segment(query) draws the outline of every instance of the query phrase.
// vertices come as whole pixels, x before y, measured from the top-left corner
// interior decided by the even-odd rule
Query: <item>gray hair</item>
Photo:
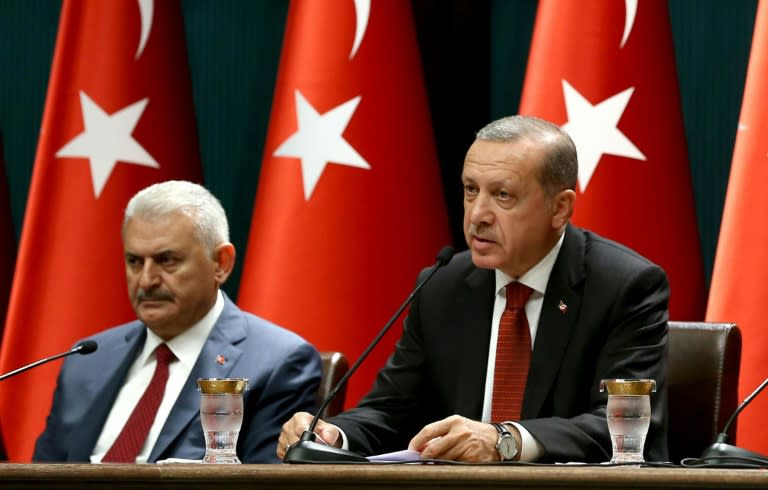
[[[576,147],[569,135],[559,127],[547,121],[531,116],[514,115],[495,120],[484,127],[476,134],[477,139],[486,141],[513,142],[525,138],[542,145],[545,150],[545,156],[542,162],[542,168],[539,179],[546,192],[551,196],[565,189],[575,190],[577,184],[578,166]]]
[[[132,197],[126,206],[122,229],[124,233],[128,219],[134,216],[138,216],[146,218],[156,218],[176,212],[180,212],[190,217],[196,226],[195,235],[199,242],[212,253],[218,245],[229,241],[229,228],[225,212],[219,200],[206,189],[200,185],[191,182],[171,180],[155,184],[140,191]]]

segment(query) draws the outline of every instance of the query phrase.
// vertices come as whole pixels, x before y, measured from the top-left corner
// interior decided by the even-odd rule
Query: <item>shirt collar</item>
[[[546,291],[547,283],[555,262],[563,243],[565,233],[563,232],[557,242],[547,254],[535,265],[520,277],[516,279],[498,269],[495,269],[495,290],[497,294],[503,293],[503,288],[511,282],[516,281],[531,288],[536,292],[544,295]]]
[[[196,361],[210,333],[224,308],[224,300],[222,292],[218,290],[215,304],[207,314],[187,330],[170,340],[165,342],[180,362],[191,369]],[[159,345],[165,341],[147,328],[147,335],[143,349],[140,355],[141,365],[147,363],[155,349]]]

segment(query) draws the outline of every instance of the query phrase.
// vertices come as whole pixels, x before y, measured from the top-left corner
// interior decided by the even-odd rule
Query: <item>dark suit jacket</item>
[[[612,452],[605,414],[606,394],[598,392],[601,378],[651,378],[657,380],[658,390],[652,397],[652,421],[645,447],[647,460],[662,461],[667,460],[666,395],[666,343],[669,287],[664,271],[629,249],[584,230],[569,226],[548,282],[536,335],[520,423],[544,446],[544,461],[608,461]],[[370,393],[355,408],[329,420],[346,431],[351,449],[366,454],[386,452],[405,448],[410,440],[424,425],[457,414],[479,421],[481,416],[489,347],[495,283],[494,271],[475,268],[468,251],[458,254],[417,294],[405,323],[404,332],[386,366],[380,372]],[[564,313],[558,306],[561,301],[568,307]]]
[[[314,411],[322,370],[319,355],[312,346],[296,335],[239,309],[225,296],[225,306],[209,336],[149,456],[149,463],[172,457],[201,460],[205,452],[205,443],[199,415],[200,397],[196,381],[203,377],[249,377],[249,387],[244,396],[244,419],[238,442],[237,455],[243,463],[279,462],[276,456],[276,443],[282,424],[298,411]],[[107,330],[90,338],[98,343],[98,350],[90,355],[68,357],[59,375],[51,411],[44,431],[37,441],[33,458],[37,461],[88,461],[128,370],[145,343],[146,327],[135,321]],[[220,354],[226,359],[222,366],[216,360]]]

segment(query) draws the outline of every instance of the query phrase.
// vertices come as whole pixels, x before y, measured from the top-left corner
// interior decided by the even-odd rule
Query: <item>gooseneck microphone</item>
[[[727,421],[721,433],[718,434],[715,443],[705,449],[700,458],[702,464],[726,465],[739,466],[745,465],[765,467],[768,463],[768,457],[733,445],[727,444],[728,438],[728,432],[735,419],[768,384],[768,377],[760,385],[757,389],[746,398],[737,408]]]
[[[361,355],[324,399],[316,413],[309,427],[302,435],[299,441],[289,448],[284,458],[284,463],[321,463],[344,462],[368,462],[364,456],[350,451],[315,442],[316,438],[314,431],[321,414],[326,407],[335,397],[337,393],[379,342],[421,289],[434,275],[438,270],[449,262],[454,253],[454,249],[449,246],[442,248],[436,257],[436,262],[426,276],[415,288]]]
[[[97,350],[97,343],[92,340],[86,340],[81,342],[71,350],[45,358],[24,366],[0,376],[0,381],[16,375],[42,364],[44,364],[57,359],[78,353],[84,355],[89,354]]]

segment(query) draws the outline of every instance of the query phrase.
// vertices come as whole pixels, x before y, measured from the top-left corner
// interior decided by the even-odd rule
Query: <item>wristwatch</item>
[[[492,423],[492,424],[499,434],[496,446],[497,452],[502,462],[507,461],[514,460],[517,455],[519,450],[517,441],[515,438],[505,425],[498,423]]]

